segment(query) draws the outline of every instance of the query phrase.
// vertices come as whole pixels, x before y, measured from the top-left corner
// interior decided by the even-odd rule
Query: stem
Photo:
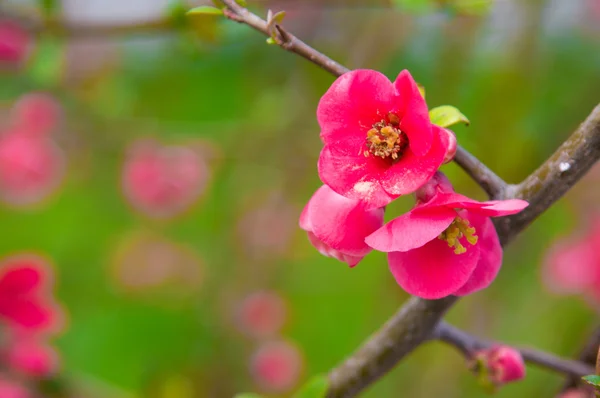
[[[503,197],[505,192],[507,189],[507,184],[484,164],[462,147],[458,146],[454,160],[471,178],[481,186],[490,198],[498,198]]]
[[[562,373],[577,378],[594,373],[594,368],[588,364],[580,361],[564,359],[553,355],[549,353],[528,348],[519,348],[520,353],[525,361],[558,373]],[[491,347],[500,343],[483,340],[476,337],[445,322],[440,322],[433,333],[433,338],[444,342],[453,346],[461,352],[465,357],[470,358],[475,351]]]
[[[596,364],[597,359],[599,359],[598,351],[600,346],[600,326],[598,326],[593,332],[578,356],[579,361],[583,363],[590,365]],[[566,381],[562,388],[562,392],[572,388],[576,387],[580,384],[581,380],[579,377],[569,377]],[[593,371],[587,374],[595,374]]]

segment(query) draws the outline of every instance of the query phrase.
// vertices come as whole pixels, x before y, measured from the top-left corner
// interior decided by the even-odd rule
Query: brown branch
[[[564,359],[542,351],[528,348],[518,348],[524,360],[529,363],[534,364],[558,373],[562,373],[572,377],[577,378],[594,373],[594,368],[588,364],[580,361]],[[483,340],[476,337],[447,323],[442,321],[437,326],[431,338],[440,340],[453,346],[469,359],[475,351],[487,348],[501,343]]]
[[[578,360],[591,366],[596,364],[597,359],[600,359],[600,356],[598,356],[598,352],[600,345],[600,327],[597,327],[589,338],[585,345],[578,356]],[[573,388],[580,384],[581,380],[579,377],[569,377],[566,381],[562,388],[562,391],[565,391],[571,388]],[[594,372],[588,373],[593,374]]]
[[[481,164],[466,156],[466,151],[459,149],[458,163],[479,182],[483,181],[483,188],[494,194],[493,198],[520,198],[530,202],[530,206],[523,212],[515,216],[503,218],[495,223],[501,241],[504,246],[568,190],[600,157],[600,105],[592,113],[573,135],[544,164],[522,183],[516,186],[500,185],[500,179],[486,169],[477,170]],[[352,397],[389,371],[399,361],[429,337],[448,309],[457,302],[458,298],[451,296],[438,300],[426,300],[414,297],[410,298],[393,317],[389,320],[353,354],[329,374],[330,386],[327,397]],[[276,23],[275,41],[278,45],[309,60],[337,77],[349,70],[307,45]],[[267,27],[272,25],[231,0],[222,0],[227,7],[226,16],[235,21],[246,24],[267,36],[272,36]]]
[[[505,192],[508,188],[507,184],[484,164],[462,147],[458,146],[454,160],[488,195],[491,198],[499,198],[504,196]]]

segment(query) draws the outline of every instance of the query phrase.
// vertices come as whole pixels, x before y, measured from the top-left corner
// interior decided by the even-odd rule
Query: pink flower
[[[16,382],[7,379],[3,377],[0,377],[0,397],[5,398],[29,398],[32,396],[26,388]]]
[[[5,202],[17,206],[26,206],[40,202],[56,190],[63,178],[65,169],[65,162],[63,153],[49,137],[43,136],[29,135],[27,130],[16,130],[5,133],[0,139],[0,195]]]
[[[243,331],[254,337],[262,338],[266,337],[273,336],[279,332],[285,323],[287,312],[286,304],[280,295],[274,292],[264,291],[259,291],[250,295],[243,300],[237,312],[237,319],[238,327]]]
[[[512,347],[499,345],[475,353],[474,358],[477,364],[485,369],[484,373],[487,377],[488,381],[497,386],[523,379],[525,376],[525,365],[520,352]]]
[[[39,92],[33,92],[21,96],[13,106],[11,115],[14,128],[19,130],[26,134],[37,135],[45,135],[49,133],[58,125],[61,115],[61,109],[60,105],[55,98],[48,94]]]
[[[544,261],[543,274],[544,281],[551,291],[561,294],[584,294],[593,302],[600,302],[600,254],[597,249],[600,244],[600,215],[590,217],[591,223],[583,233],[555,242],[549,249]]]
[[[262,344],[252,357],[250,366],[252,374],[257,383],[266,391],[276,393],[282,393],[291,390],[298,382],[302,372],[303,364],[303,360],[302,355],[296,346],[286,341],[278,341]]]
[[[17,335],[10,344],[7,350],[6,357],[7,364],[13,369],[17,370],[22,373],[33,377],[40,378],[48,377],[58,370],[59,362],[58,354],[55,349],[40,338],[29,335]]]
[[[33,255],[20,255],[6,258],[0,268],[0,318],[7,322],[10,326],[24,332],[38,332],[58,329],[62,322],[62,313],[53,301],[49,291],[52,283],[50,269],[43,259]]]
[[[19,64],[23,62],[28,52],[28,48],[30,44],[30,37],[24,29],[13,21],[3,20],[0,23],[0,63]]]
[[[413,192],[430,179],[443,162],[450,144],[442,128],[431,124],[426,103],[410,73],[404,69],[393,83],[381,73],[371,70],[354,70],[339,77],[322,97],[317,110],[317,116],[321,129],[321,138],[325,145],[321,153],[318,165],[321,180],[339,194],[351,199],[367,201],[370,207],[383,207],[399,196]]]
[[[399,285],[408,293],[427,299],[435,299],[451,295],[464,296],[489,286],[498,273],[502,260],[502,251],[497,233],[489,217],[515,214],[527,206],[527,202],[515,199],[511,200],[479,202],[454,192],[450,184],[442,174],[438,173],[434,179],[419,191],[418,196],[426,201],[419,203],[409,212],[393,220],[365,238],[366,243],[376,250],[387,252],[390,269]]]
[[[569,389],[561,393],[557,398],[592,398],[594,397],[594,393],[588,390],[584,389],[576,389],[572,388],[574,389]]]
[[[336,193],[325,184],[317,190],[301,213],[299,224],[302,229],[308,232],[309,240],[320,253],[347,263],[351,266],[355,266],[367,254],[372,250],[365,242],[365,237],[373,232],[383,225],[384,217],[384,210],[380,208],[368,210],[366,202],[346,198]]]
[[[122,179],[124,194],[135,208],[154,218],[167,218],[175,216],[192,205],[203,191],[208,180],[208,167],[200,155],[193,150],[183,146],[163,146],[150,141],[142,141],[134,144],[131,152],[125,162]]]

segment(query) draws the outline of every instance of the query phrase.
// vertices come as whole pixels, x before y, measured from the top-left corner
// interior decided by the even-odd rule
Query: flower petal
[[[317,119],[321,129],[321,138],[326,144],[344,139],[352,135],[359,135],[364,141],[367,132],[373,124],[384,119],[392,109],[395,94],[393,85],[387,77],[379,72],[372,70],[361,69],[348,72],[342,75],[336,80],[322,97],[317,108]]]
[[[479,214],[483,216],[493,217],[509,215],[518,213],[523,209],[528,206],[528,202],[519,199],[497,200],[481,202],[472,199],[460,194],[453,192],[449,193],[443,192],[438,192],[431,200],[414,211],[428,211],[427,208],[441,206],[453,208],[460,208],[469,210],[470,212]]]
[[[364,256],[355,256],[347,255],[339,251],[334,249],[322,241],[313,233],[309,231],[307,232],[309,240],[314,247],[324,256],[334,258],[342,262],[346,262],[350,267],[354,267],[356,265],[361,261]]]
[[[55,316],[51,307],[44,306],[39,298],[32,297],[23,298],[15,297],[11,299],[3,297],[0,303],[0,315],[6,318],[16,325],[26,329],[42,330],[52,326]]]
[[[409,212],[392,220],[365,238],[365,242],[371,247],[379,251],[386,252],[405,252],[420,247],[437,238],[452,222],[457,215],[456,211],[448,208],[437,208],[425,213],[417,213]]]
[[[5,268],[2,272],[3,276],[0,276],[0,291],[2,295],[14,294],[15,295],[28,293],[40,287],[46,281],[48,270],[41,264],[42,259],[21,257],[14,257],[5,262]]]
[[[388,194],[395,197],[411,193],[415,191],[424,184],[434,175],[441,165],[446,155],[446,148],[442,145],[441,136],[441,128],[434,126],[434,133],[433,145],[428,153],[424,156],[416,156],[411,150],[407,150],[400,158],[398,162],[391,166],[380,179],[382,186]]]
[[[413,295],[427,299],[437,299],[453,294],[467,282],[476,267],[480,252],[478,245],[469,246],[467,252],[459,255],[455,254],[452,248],[448,247],[447,243],[440,239],[434,239],[422,247],[406,252],[392,252],[388,254],[389,267],[397,282],[404,290]]]
[[[408,70],[402,70],[393,84],[398,94],[396,102],[401,119],[400,127],[408,136],[410,143],[410,150],[418,156],[424,156],[431,148],[433,136],[432,127],[429,116],[427,105],[419,90],[417,85]]]
[[[389,195],[380,184],[379,179],[387,167],[386,161],[372,156],[366,157],[362,154],[349,153],[347,148],[336,145],[326,145],[321,152],[318,164],[318,170],[321,181],[337,193],[350,199],[366,201],[370,208],[382,207],[388,204],[399,195]]]
[[[384,210],[380,208],[366,211],[364,203],[344,197],[334,192],[329,187],[325,185],[318,189],[309,202],[312,231],[317,238],[332,248],[340,251],[349,256],[364,256],[372,250],[365,242],[365,237],[382,226],[384,217]]]
[[[477,232],[478,240],[477,244],[480,248],[480,257],[476,267],[468,281],[459,289],[454,294],[458,296],[462,296],[470,294],[488,287],[496,277],[502,265],[502,261],[503,253],[496,230],[490,218],[476,214],[470,213],[466,216]]]

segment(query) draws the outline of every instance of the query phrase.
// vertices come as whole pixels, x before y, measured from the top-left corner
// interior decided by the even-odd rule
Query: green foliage
[[[432,123],[442,127],[449,127],[455,124],[459,123],[463,123],[468,126],[470,123],[466,116],[460,112],[457,108],[448,105],[444,105],[431,109],[429,113],[430,119]]]
[[[327,375],[318,375],[313,377],[305,384],[302,387],[294,396],[294,398],[324,398],[326,394],[329,384],[328,380]]]
[[[600,376],[598,375],[590,375],[586,376],[583,376],[582,379],[584,381],[588,384],[593,386],[598,390],[600,391]]]
[[[189,10],[186,14],[191,16],[200,15],[214,15],[221,16],[223,15],[223,11],[221,9],[209,6],[200,6]]]
[[[50,87],[58,85],[62,79],[65,65],[64,54],[64,45],[58,38],[51,36],[43,36],[38,42],[34,53],[29,62],[27,70],[29,78],[36,84],[45,87]]]

